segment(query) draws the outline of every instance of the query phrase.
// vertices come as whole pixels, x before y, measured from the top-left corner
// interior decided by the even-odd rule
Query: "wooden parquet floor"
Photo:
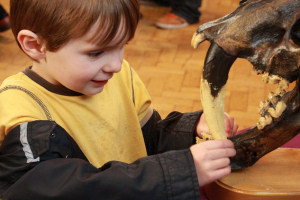
[[[130,41],[125,50],[125,57],[138,73],[148,89],[153,101],[153,107],[164,117],[172,111],[176,110],[182,112],[190,112],[202,109],[199,88],[203,64],[206,52],[209,46],[209,42],[205,42],[197,49],[193,49],[190,44],[191,39],[193,34],[199,25],[206,22],[220,17],[234,10],[238,4],[239,0],[204,0],[201,9],[202,14],[200,24],[192,25],[181,29],[169,30],[158,29],[154,25],[156,19],[168,12],[170,8],[166,7],[141,5],[141,12],[143,17],[139,25],[134,39]],[[266,99],[269,92],[275,88],[274,86],[265,85],[261,79],[252,69],[252,65],[247,61],[238,59],[234,64],[230,72],[227,87],[225,110],[234,117],[239,125],[240,129],[255,125],[259,118],[257,108],[260,101]],[[6,77],[22,70],[31,65],[31,61],[19,49],[10,31],[0,33],[0,83]],[[1,4],[8,9],[9,4],[9,0],[1,0]]]

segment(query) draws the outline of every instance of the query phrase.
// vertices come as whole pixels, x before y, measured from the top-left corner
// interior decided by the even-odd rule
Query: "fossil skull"
[[[268,99],[261,102],[259,106],[261,117],[256,126],[241,134],[230,138],[235,144],[237,155],[231,159],[231,165],[233,169],[239,169],[251,166],[259,159],[266,154],[290,140],[300,132],[300,96],[299,92],[300,58],[300,0],[241,0],[238,8],[231,13],[219,19],[204,24],[199,27],[193,37],[192,42],[192,47],[197,48],[200,43],[206,40],[210,41],[211,45],[206,56],[201,83],[201,99],[206,119],[210,130],[214,139],[219,139],[226,138],[224,127],[224,113],[225,89],[229,71],[236,58],[244,58],[251,62],[258,74],[262,74],[263,80],[267,83],[279,84],[275,92],[271,92]],[[286,92],[289,83],[296,81],[296,86],[292,91]]]

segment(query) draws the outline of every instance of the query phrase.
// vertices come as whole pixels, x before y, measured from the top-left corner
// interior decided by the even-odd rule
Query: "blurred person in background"
[[[0,5],[0,32],[2,32],[8,30],[10,27],[9,17],[8,14],[1,4]]]
[[[164,29],[170,29],[181,28],[187,26],[191,24],[199,23],[199,19],[201,14],[199,10],[201,6],[201,0],[141,0],[140,2],[141,4],[150,5],[154,3],[164,6],[169,6],[171,7],[171,11],[157,20],[155,24],[158,27]]]

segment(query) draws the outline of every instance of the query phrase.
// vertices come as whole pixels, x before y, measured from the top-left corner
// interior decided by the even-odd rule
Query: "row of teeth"
[[[259,107],[259,112],[262,117],[258,120],[257,127],[258,129],[262,129],[266,126],[272,123],[273,119],[275,118],[279,118],[285,110],[287,106],[286,105],[283,101],[280,101],[281,97],[285,94],[289,86],[289,82],[286,80],[278,76],[274,75],[269,75],[269,73],[264,73],[266,74],[263,74],[262,78],[265,83],[278,84],[278,86],[275,92],[270,92],[268,96],[268,100],[260,102]]]

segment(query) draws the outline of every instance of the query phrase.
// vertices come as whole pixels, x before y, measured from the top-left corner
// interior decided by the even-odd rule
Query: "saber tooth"
[[[224,114],[225,91],[225,86],[222,88],[217,97],[215,97],[211,96],[211,91],[209,83],[205,80],[202,79],[201,82],[200,95],[201,93],[201,101],[203,108],[206,108],[203,110],[207,123],[208,127],[214,139],[226,139],[225,123]]]
[[[200,92],[201,97],[201,101],[203,108],[204,113],[208,127],[214,139],[226,139],[225,122],[224,114],[225,100],[225,92],[226,85],[228,78],[229,71],[236,58],[235,56],[228,55],[218,44],[212,43],[209,49],[205,59],[205,63],[203,69],[203,75],[201,79]]]

